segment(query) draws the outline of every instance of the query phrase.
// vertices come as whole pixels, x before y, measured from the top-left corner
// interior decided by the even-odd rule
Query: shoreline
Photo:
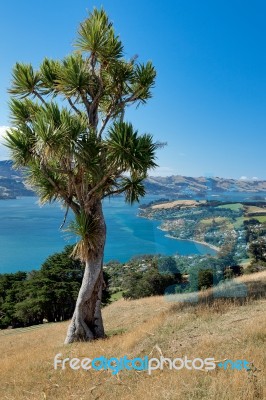
[[[173,236],[169,234],[166,234],[165,236],[170,238],[182,241],[188,241],[200,244],[206,247],[208,247],[217,252],[220,251],[220,248],[214,245],[208,244],[207,242],[197,241],[199,240],[187,239],[181,239]]]
[[[209,248],[217,252],[221,251],[220,250],[220,248],[214,245],[210,244],[209,243],[191,239],[183,239],[175,237],[169,234],[165,234],[165,237],[181,241],[187,241],[197,243]],[[160,222],[160,220],[157,220],[153,218],[149,218],[144,215],[139,215],[138,213],[137,217],[146,219]],[[168,230],[164,229],[162,229],[160,225],[156,228],[164,232],[169,232]]]
[[[188,241],[200,244],[210,248],[216,251],[216,252],[220,251],[220,248],[214,245],[210,244],[206,243],[208,242],[197,241],[199,240],[187,239],[183,239],[176,237],[173,236],[169,234],[165,234],[165,236],[176,240],[184,241]],[[165,232],[169,232],[168,230],[164,229],[162,229],[159,225],[157,228],[162,231]]]

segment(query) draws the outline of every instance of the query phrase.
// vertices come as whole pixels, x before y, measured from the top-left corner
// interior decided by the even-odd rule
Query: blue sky
[[[75,0],[47,0],[42,2],[11,0],[0,4],[1,23],[0,28],[0,55],[0,135],[9,124],[8,97],[6,91],[10,83],[12,67],[16,61],[31,62],[36,68],[44,57],[61,58],[71,52],[78,24],[86,18],[87,12],[95,6],[103,6],[114,23],[116,30],[124,43],[127,58],[137,54],[141,61],[152,60],[158,73],[153,99],[144,107],[129,111],[127,116],[141,132],[151,132],[157,140],[166,141],[169,145],[158,152],[159,167],[152,175],[216,176],[238,178],[242,177],[266,179],[265,149],[266,145],[266,26],[265,22],[266,4],[264,0],[167,0],[136,0],[132,1],[112,0],[93,1]],[[5,150],[0,145],[0,159],[6,158]]]

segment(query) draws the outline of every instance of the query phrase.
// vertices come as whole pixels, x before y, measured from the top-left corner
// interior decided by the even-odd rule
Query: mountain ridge
[[[266,192],[266,180],[239,180],[231,178],[209,177],[194,177],[179,175],[173,175],[168,177],[154,176],[147,177],[144,182],[147,194],[154,194],[170,196],[183,196],[188,197],[199,196],[203,196],[214,193],[229,192],[246,192],[255,193]],[[18,196],[33,196],[34,192],[24,185],[23,170],[14,170],[12,160],[7,160],[5,161],[0,161],[0,199],[8,199],[15,198]]]
[[[266,180],[239,180],[231,178],[209,177],[193,177],[178,175],[173,175],[168,177],[158,177],[152,176],[146,179],[145,184],[147,192],[161,194],[165,193],[173,195],[205,195],[208,193],[233,192],[249,192],[253,193],[266,192]]]

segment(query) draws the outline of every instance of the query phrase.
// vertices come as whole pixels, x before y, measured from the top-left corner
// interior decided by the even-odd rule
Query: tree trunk
[[[98,338],[102,338],[105,336],[101,312],[101,302],[103,282],[103,257],[106,233],[105,221],[103,216],[101,203],[98,203],[96,208],[94,208],[95,216],[97,215],[98,221],[98,229],[99,237],[97,241],[97,248],[88,252],[88,256],[85,262],[85,268],[82,282],[76,304],[74,313],[70,324],[68,330],[65,342],[67,344],[78,341],[90,341]]]

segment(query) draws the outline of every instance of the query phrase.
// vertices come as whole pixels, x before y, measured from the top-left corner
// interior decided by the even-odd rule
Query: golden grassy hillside
[[[200,300],[196,305],[177,302],[167,302],[164,297],[147,298],[135,301],[120,300],[105,308],[103,313],[108,338],[91,343],[80,343],[64,346],[63,343],[68,323],[57,323],[16,330],[5,330],[0,332],[0,349],[1,357],[0,374],[1,378],[0,399],[39,400],[43,399],[72,400],[98,399],[102,400],[117,399],[130,400],[171,399],[246,400],[266,398],[263,388],[264,383],[265,347],[266,326],[265,315],[265,295],[266,273],[259,273],[237,279],[248,286],[248,298],[242,301],[226,299],[212,300],[211,290],[201,294]],[[209,372],[183,369],[178,371],[166,369],[154,371],[150,376],[147,372],[123,371],[114,376],[108,371],[61,370],[54,370],[53,364],[54,356],[58,353],[62,353],[64,357],[87,357],[91,358],[103,355],[107,357],[121,357],[126,355],[130,358],[148,355],[155,357],[163,356],[171,358],[187,356],[192,359],[198,357],[214,357],[217,361],[227,359],[245,359],[253,363],[254,371],[234,371],[218,369]]]

